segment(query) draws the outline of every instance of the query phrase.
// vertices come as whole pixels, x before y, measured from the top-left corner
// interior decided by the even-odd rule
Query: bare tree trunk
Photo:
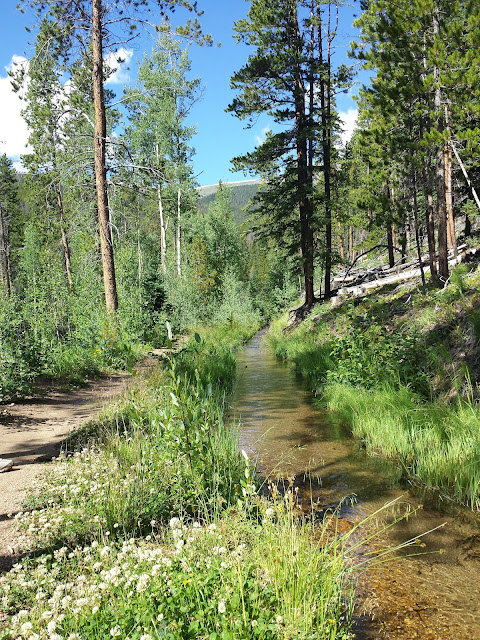
[[[298,204],[299,208],[301,245],[305,292],[305,306],[310,307],[315,303],[314,290],[314,267],[313,252],[314,248],[312,222],[313,211],[312,190],[312,181],[308,166],[307,123],[305,100],[305,91],[301,69],[297,67],[294,73],[294,88],[296,139],[296,159],[297,181],[299,189],[302,195]],[[299,40],[299,32],[297,2],[291,2],[290,24],[291,36],[297,50],[301,52],[301,44]]]
[[[102,0],[92,0],[92,43],[93,65],[93,90],[95,121],[94,150],[95,160],[95,176],[101,251],[106,307],[108,312],[115,312],[118,308],[118,300],[116,284],[114,257],[108,198],[106,167],[106,135],[107,137],[104,91],[103,64],[102,17],[103,17]]]
[[[352,226],[350,224],[348,231],[348,245],[349,259],[352,263],[355,259],[354,238],[354,230]]]
[[[62,243],[64,254],[64,264],[66,276],[69,288],[73,289],[73,282],[71,268],[71,263],[69,243],[65,228],[64,213],[63,200],[60,186],[57,181],[55,184],[55,188],[57,199],[57,204],[59,215],[59,219]]]
[[[0,284],[2,281],[5,285],[9,296],[10,295],[12,287],[10,265],[10,247],[8,235],[8,228],[4,210],[0,202]]]
[[[474,200],[479,210],[480,210],[480,199],[470,179],[467,171],[463,163],[457,150],[452,141],[451,142],[451,146],[465,178],[468,186],[472,194]]]
[[[328,23],[326,57],[326,79],[323,74],[323,69],[320,75],[320,91],[322,134],[323,164],[324,172],[325,210],[325,252],[324,299],[329,299],[331,295],[332,246],[332,214],[331,191],[331,158],[332,136],[331,109],[331,44],[336,28],[332,31],[331,2],[328,2]],[[324,62],[321,10],[319,6],[318,19],[318,40],[320,67],[322,68]],[[336,21],[338,26],[338,7],[336,4]]]
[[[166,274],[166,231],[163,207],[163,203],[162,198],[160,177],[158,178],[157,193],[158,205],[160,225],[160,231],[161,233],[160,242],[161,266],[163,274]],[[157,162],[159,165],[159,147],[157,143],[155,147]]]
[[[177,206],[177,216],[176,235],[177,257],[177,273],[180,278],[181,274],[181,191],[178,187]]]
[[[413,186],[413,210],[415,231],[415,235],[417,254],[421,274],[422,284],[425,288],[426,283],[424,270],[423,266],[419,233],[418,216],[417,184],[417,175],[415,167],[413,170],[413,178],[412,182]]]
[[[387,243],[388,255],[389,267],[391,268],[394,266],[395,262],[394,254],[393,231],[393,225],[388,225],[387,230]]]
[[[447,210],[447,245],[449,249],[453,249],[455,259],[458,255],[457,246],[455,228],[454,205],[453,198],[452,169],[452,153],[450,144],[446,144],[444,150],[445,178],[446,208]]]
[[[337,232],[339,247],[340,255],[342,263],[346,262],[345,261],[345,250],[343,237],[342,232],[342,228],[340,222],[337,223],[338,233]]]
[[[428,191],[427,198],[426,218],[428,243],[429,251],[429,263],[432,283],[436,286],[438,285],[438,275],[436,257],[435,229],[434,216],[433,195]]]
[[[438,276],[440,281],[444,283],[448,280],[448,275],[447,222],[446,196],[445,189],[445,171],[444,144],[438,144],[436,154],[436,180],[437,202],[438,240]],[[443,136],[445,129],[442,89],[440,85],[440,73],[436,64],[434,70],[435,91],[434,100],[434,106],[436,118],[436,125],[438,133]],[[438,38],[440,33],[439,10],[438,6],[436,6],[433,13],[433,28],[434,36]]]

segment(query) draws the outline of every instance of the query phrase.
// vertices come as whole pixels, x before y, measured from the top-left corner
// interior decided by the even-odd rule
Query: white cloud
[[[19,98],[22,94],[22,89],[18,94],[14,92],[11,83],[10,76],[4,76],[0,76],[0,103],[2,106],[2,116],[0,119],[0,153],[4,153],[9,157],[16,159],[22,154],[27,151],[26,147],[28,138],[28,128],[20,113],[24,103]],[[12,70],[16,65],[23,64],[27,65],[28,61],[24,58],[13,54],[11,62],[6,68],[6,72]]]
[[[126,84],[130,79],[129,70],[123,65],[128,65],[133,55],[133,50],[122,48],[108,54],[105,59],[105,63],[114,71],[109,77],[106,83],[107,85],[120,84]]]
[[[351,138],[354,131],[356,127],[358,115],[358,109],[351,108],[346,111],[339,111],[339,117],[343,124],[341,128],[342,129],[341,138],[344,146]]]
[[[267,135],[267,134],[271,132],[271,128],[269,126],[265,126],[261,131],[260,134],[255,136],[255,141],[257,146],[259,146],[265,142]]]

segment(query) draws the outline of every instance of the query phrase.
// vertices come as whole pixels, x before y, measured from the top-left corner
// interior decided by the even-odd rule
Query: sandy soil
[[[50,461],[59,454],[62,442],[71,431],[94,416],[110,401],[124,390],[132,376],[128,374],[116,374],[90,383],[87,387],[67,391],[51,390],[41,397],[34,397],[18,403],[0,405],[0,457],[14,460],[13,468],[0,474],[0,570],[9,569],[19,556],[22,550],[18,548],[17,537],[10,515],[19,513],[26,489],[35,482],[35,478]]]

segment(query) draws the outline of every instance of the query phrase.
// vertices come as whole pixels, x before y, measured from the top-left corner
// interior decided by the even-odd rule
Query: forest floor
[[[126,389],[133,377],[128,373],[119,373],[92,381],[85,387],[67,390],[45,387],[36,395],[20,402],[0,405],[0,457],[13,460],[14,464],[13,468],[0,474],[0,571],[9,569],[21,553],[17,541],[18,535],[13,526],[14,520],[10,517],[21,511],[25,492],[34,483],[37,476],[53,458],[59,455],[62,443],[71,431],[91,419],[102,410],[105,406]]]

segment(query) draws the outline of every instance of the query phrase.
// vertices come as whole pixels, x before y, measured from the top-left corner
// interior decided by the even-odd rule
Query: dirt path
[[[61,443],[72,430],[92,418],[110,401],[124,390],[131,379],[130,374],[116,374],[96,381],[81,389],[62,391],[50,391],[45,396],[28,399],[20,403],[0,405],[0,457],[14,460],[14,467],[9,471],[0,473],[0,570],[9,569],[18,557],[17,538],[10,515],[20,511],[26,489],[34,483],[35,478],[46,464],[59,454]]]

